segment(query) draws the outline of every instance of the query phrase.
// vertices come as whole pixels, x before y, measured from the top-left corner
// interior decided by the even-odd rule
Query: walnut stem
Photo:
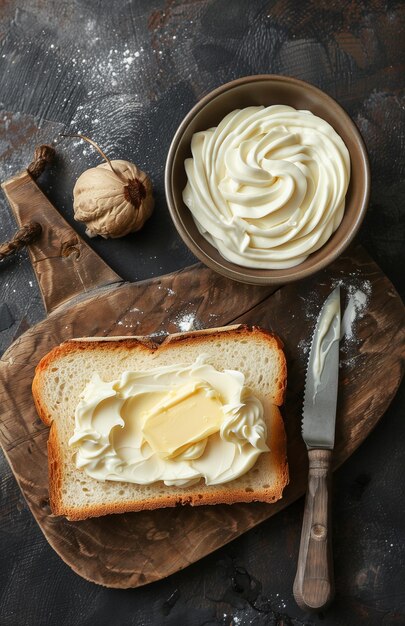
[[[116,171],[115,171],[110,159],[106,155],[98,145],[95,141],[83,135],[79,134],[61,134],[62,137],[75,138],[75,137],[84,140],[93,146],[105,160],[109,165],[114,174],[121,180],[126,183],[128,181]]]

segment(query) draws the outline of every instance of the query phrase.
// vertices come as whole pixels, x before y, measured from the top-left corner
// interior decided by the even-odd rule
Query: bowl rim
[[[176,131],[170,145],[167,156],[164,175],[165,193],[170,215],[178,233],[185,244],[195,255],[202,262],[210,268],[231,279],[248,284],[265,285],[279,285],[297,281],[312,275],[323,269],[339,257],[354,239],[364,219],[368,206],[370,194],[370,168],[367,150],[363,139],[355,123],[342,106],[331,96],[324,91],[308,82],[290,76],[274,74],[259,74],[241,77],[221,85],[203,96],[190,110],[183,119]],[[285,275],[283,269],[277,270],[267,270],[273,274],[257,276],[250,273],[251,268],[246,267],[227,261],[232,267],[225,267],[212,258],[206,251],[202,249],[190,234],[183,222],[175,201],[172,186],[172,173],[175,156],[182,136],[195,115],[221,94],[242,85],[262,81],[289,83],[313,93],[317,98],[330,103],[333,107],[337,108],[343,120],[347,123],[350,133],[358,144],[361,158],[361,165],[364,172],[364,189],[361,200],[361,204],[347,236],[329,252],[329,254],[308,267],[300,270],[301,264],[287,269],[296,271]]]

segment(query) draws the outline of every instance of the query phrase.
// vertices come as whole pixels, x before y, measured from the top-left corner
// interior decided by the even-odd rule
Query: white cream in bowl
[[[248,268],[279,269],[296,266],[325,244],[338,227],[344,214],[345,198],[350,178],[350,157],[344,142],[330,124],[310,112],[283,105],[250,107],[230,112],[217,127],[194,133],[191,144],[192,158],[186,159],[185,166],[188,181],[183,193],[183,200],[190,210],[199,231],[227,260]]]

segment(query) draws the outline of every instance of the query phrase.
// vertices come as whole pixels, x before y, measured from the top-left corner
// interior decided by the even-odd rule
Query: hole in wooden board
[[[61,256],[66,258],[74,254],[76,261],[80,256],[80,248],[78,247],[79,241],[77,237],[73,237],[73,238],[69,240],[62,243],[60,252]]]

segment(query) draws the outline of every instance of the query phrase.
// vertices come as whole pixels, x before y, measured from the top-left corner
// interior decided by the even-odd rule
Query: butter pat
[[[232,370],[220,371],[208,362],[208,355],[201,354],[191,364],[175,364],[137,371],[125,371],[115,380],[104,382],[96,371],[83,391],[75,412],[75,431],[68,444],[74,449],[76,467],[97,480],[120,481],[146,485],[161,481],[168,486],[185,487],[203,479],[207,485],[221,484],[234,480],[248,471],[262,453],[267,451],[267,433],[262,404],[245,385],[243,372]]]
[[[208,394],[208,389],[192,383],[173,390],[147,415],[142,431],[143,436],[152,449],[160,458],[167,459],[174,458],[185,451],[188,447],[205,439],[209,436],[219,431],[224,418],[221,403],[216,395]]]

